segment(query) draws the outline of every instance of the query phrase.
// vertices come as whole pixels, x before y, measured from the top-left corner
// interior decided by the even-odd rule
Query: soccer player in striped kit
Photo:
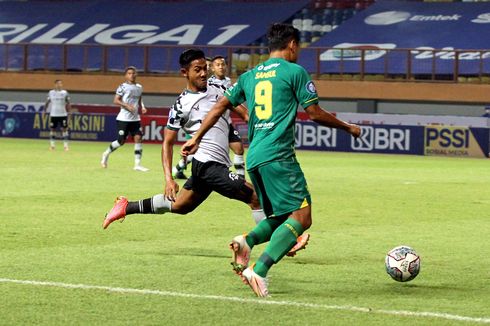
[[[141,114],[145,114],[147,110],[144,106],[142,99],[143,88],[141,84],[136,83],[137,71],[135,67],[130,66],[125,69],[125,81],[117,88],[113,103],[120,106],[120,111],[116,119],[117,120],[118,138],[112,142],[102,155],[101,166],[107,169],[108,163],[109,155],[125,143],[129,134],[134,138],[134,153],[135,157],[134,166],[134,170],[145,172],[149,170],[141,165],[142,149],[142,133],[140,121],[139,109],[141,108]]]
[[[55,150],[55,139],[56,129],[60,126],[62,133],[65,151],[69,151],[68,138],[69,140],[68,127],[68,114],[71,109],[70,98],[69,93],[63,89],[63,85],[61,80],[55,80],[53,89],[49,91],[44,108],[47,114],[49,111],[50,119],[50,150]]]

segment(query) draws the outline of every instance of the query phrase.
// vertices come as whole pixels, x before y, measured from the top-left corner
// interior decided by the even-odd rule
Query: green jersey
[[[249,151],[247,157],[247,168],[250,170],[272,161],[289,159],[295,156],[295,123],[298,104],[305,108],[318,102],[318,96],[314,85],[309,75],[303,67],[280,58],[271,58],[240,76],[236,84],[225,92],[226,96],[234,106],[246,102],[249,109],[248,138],[250,142]]]

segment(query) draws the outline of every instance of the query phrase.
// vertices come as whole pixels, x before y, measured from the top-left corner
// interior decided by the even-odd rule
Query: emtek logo
[[[351,143],[351,149],[358,151],[387,150],[410,151],[410,129],[384,128],[368,126],[361,126],[361,136],[356,139],[352,138]]]
[[[369,25],[390,25],[400,23],[406,21],[433,22],[431,21],[458,21],[462,16],[457,14],[449,15],[411,15],[411,13],[403,11],[389,11],[385,12],[382,12],[371,15],[365,18],[365,23]]]

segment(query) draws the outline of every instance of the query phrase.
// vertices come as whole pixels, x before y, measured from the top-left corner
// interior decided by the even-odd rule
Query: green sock
[[[285,221],[283,219],[271,218],[266,218],[256,225],[254,229],[246,235],[246,241],[250,248],[253,248],[253,246],[269,241],[273,232]]]
[[[280,261],[286,254],[297,242],[297,237],[303,233],[303,227],[299,222],[292,218],[288,218],[285,222],[280,225],[273,233],[270,239],[270,243],[265,250],[256,263],[254,270],[257,274],[263,277],[267,275],[268,271],[272,265]]]

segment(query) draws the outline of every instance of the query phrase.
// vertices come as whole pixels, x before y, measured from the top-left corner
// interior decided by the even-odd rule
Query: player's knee
[[[244,148],[242,143],[238,143],[238,145],[235,152],[236,155],[244,155]]]
[[[301,223],[304,231],[305,231],[310,228],[312,224],[312,221],[311,216],[309,219],[305,220]]]
[[[179,203],[175,202],[172,206],[172,210],[171,212],[175,214],[184,215],[189,213],[193,211],[193,208],[186,206],[188,205],[183,205]]]
[[[244,148],[242,143],[240,142],[233,142],[235,143],[230,143],[230,147],[234,153],[234,154],[239,155],[243,155],[244,153]]]
[[[304,231],[305,231],[311,227],[312,223],[311,213],[309,214],[302,214],[300,221],[301,225],[302,225]]]
[[[254,191],[253,192],[251,196],[251,200],[250,205],[253,210],[261,209],[260,202],[258,198],[258,197]]]
[[[249,204],[252,209],[260,209],[260,204],[257,196],[255,192],[251,186],[249,186],[245,181],[240,187],[240,193],[243,195],[245,203]]]
[[[126,140],[126,138],[124,134],[122,135],[120,134],[117,139],[117,141],[120,145],[120,146],[124,145],[124,144]]]
[[[293,212],[291,215],[291,217],[298,221],[302,226],[304,231],[311,227],[312,223],[311,208],[311,206],[308,206]]]

